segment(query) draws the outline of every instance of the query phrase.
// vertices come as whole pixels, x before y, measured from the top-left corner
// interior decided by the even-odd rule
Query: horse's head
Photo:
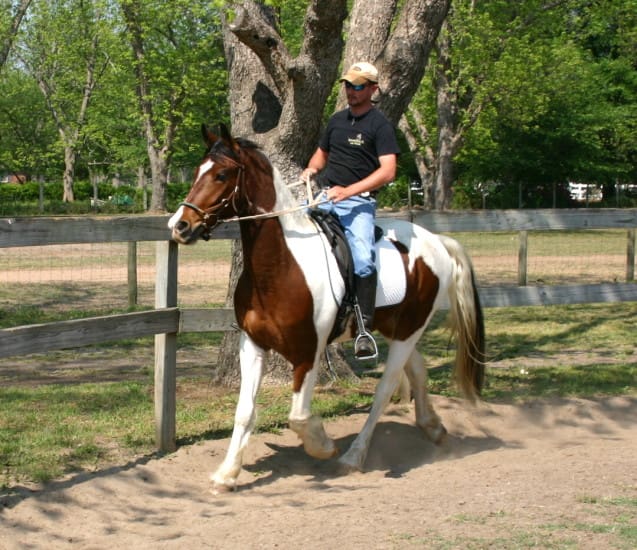
[[[168,225],[172,230],[173,239],[182,244],[194,243],[198,238],[208,239],[211,231],[217,224],[237,214],[237,197],[245,170],[240,159],[240,148],[224,125],[220,126],[220,137],[214,134],[203,124],[202,133],[207,147],[205,156],[196,170],[193,184],[186,198],[180,205],[176,213],[170,218]]]

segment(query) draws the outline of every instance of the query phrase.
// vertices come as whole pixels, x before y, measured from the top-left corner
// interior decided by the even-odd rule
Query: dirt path
[[[412,406],[392,406],[377,427],[364,473],[338,477],[333,462],[322,463],[305,456],[294,433],[259,434],[250,440],[238,493],[213,497],[206,476],[222,459],[228,440],[214,440],[180,448],[176,453],[160,458],[145,458],[103,471],[71,477],[35,490],[23,488],[0,499],[0,549],[47,548],[101,549],[114,548],[192,549],[262,548],[373,549],[424,548],[632,548],[637,536],[637,397],[625,397],[594,400],[572,399],[538,400],[524,405],[484,404],[475,410],[454,399],[434,397],[435,406],[450,432],[447,441],[439,448],[426,441],[413,425]],[[366,418],[361,413],[328,422],[325,428],[344,450]]]

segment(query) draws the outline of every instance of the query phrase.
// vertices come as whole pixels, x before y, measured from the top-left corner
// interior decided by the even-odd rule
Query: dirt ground
[[[106,549],[110,548],[199,549],[255,548],[378,549],[421,548],[632,548],[635,540],[637,485],[637,397],[538,400],[525,404],[483,404],[473,408],[458,400],[434,396],[434,403],[450,434],[439,447],[427,441],[413,425],[413,406],[391,405],[377,427],[364,473],[338,476],[334,461],[320,462],[305,455],[295,434],[285,429],[281,434],[257,434],[249,442],[238,492],[215,497],[209,489],[208,474],[222,460],[229,440],[211,440],[184,447],[165,457],[146,457],[102,471],[77,475],[37,488],[18,487],[18,492],[3,498],[0,508],[0,549],[47,548]],[[363,424],[366,414],[358,413],[325,423],[327,431],[344,450]]]

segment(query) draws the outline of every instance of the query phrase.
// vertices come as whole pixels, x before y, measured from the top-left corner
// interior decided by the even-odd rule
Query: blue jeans
[[[375,199],[355,196],[336,203],[329,202],[321,204],[317,208],[333,213],[339,220],[344,229],[352,254],[355,274],[360,277],[366,277],[375,273],[375,221],[376,203]]]

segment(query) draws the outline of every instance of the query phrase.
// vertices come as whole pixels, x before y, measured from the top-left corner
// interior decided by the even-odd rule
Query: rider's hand
[[[334,203],[336,203],[340,201],[350,197],[352,195],[346,187],[338,186],[331,186],[327,191],[327,198]]]
[[[312,178],[317,174],[317,170],[309,167],[302,171],[301,178],[304,182],[305,181]]]

